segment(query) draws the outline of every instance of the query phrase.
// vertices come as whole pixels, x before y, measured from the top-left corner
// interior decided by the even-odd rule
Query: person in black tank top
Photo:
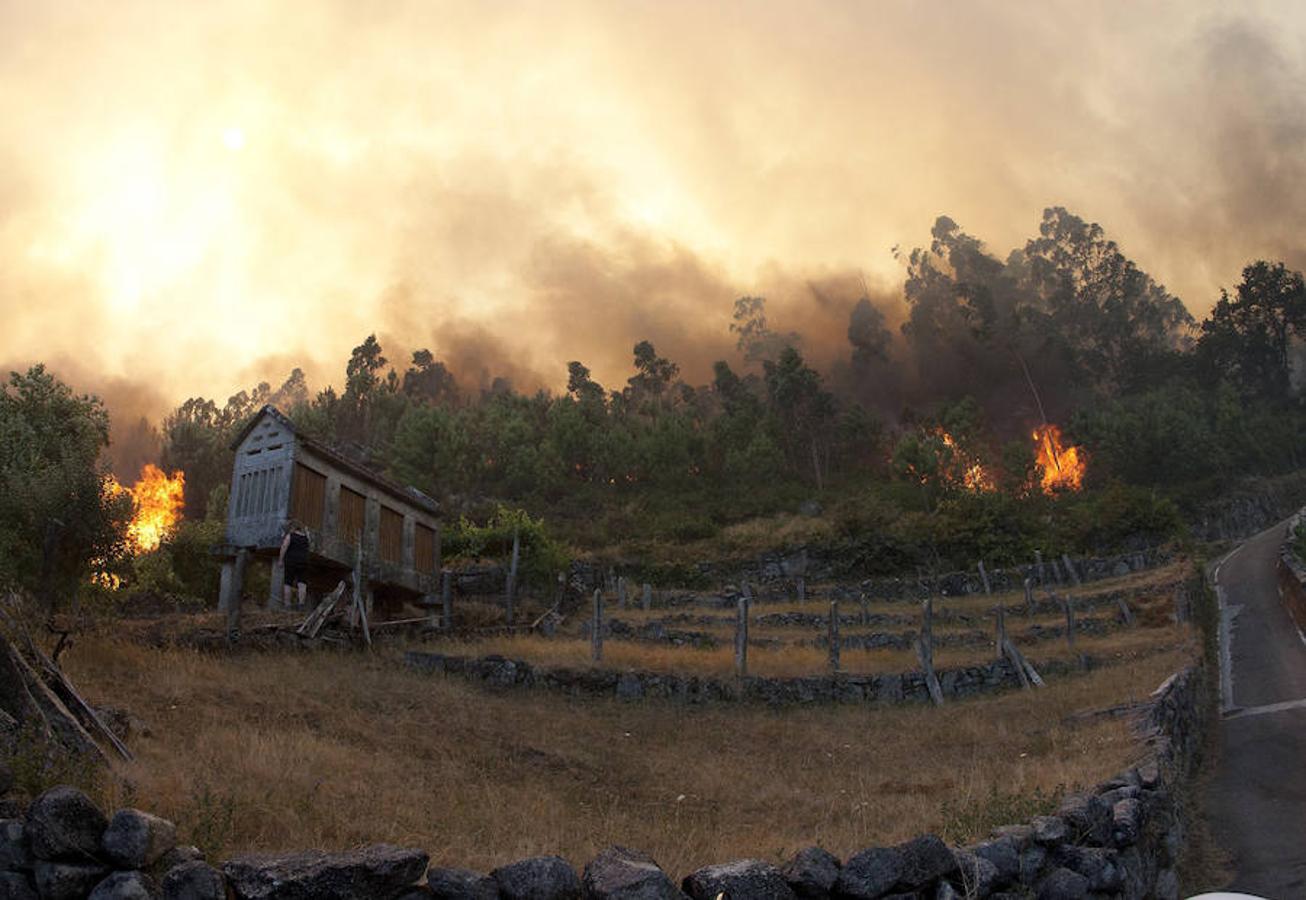
[[[280,560],[283,570],[283,600],[286,607],[291,605],[292,586],[297,590],[298,606],[304,606],[306,598],[306,573],[308,564],[310,543],[307,530],[303,524],[293,519],[287,523],[287,531],[281,545]]]

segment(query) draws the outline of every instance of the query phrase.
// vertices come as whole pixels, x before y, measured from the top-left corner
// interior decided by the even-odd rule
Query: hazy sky
[[[350,348],[376,330],[395,361],[425,345],[474,383],[481,373],[513,375],[520,386],[563,384],[567,359],[584,359],[603,382],[623,383],[633,342],[647,337],[697,379],[732,346],[726,329],[734,297],[766,293],[777,325],[841,340],[859,274],[880,298],[896,294],[903,273],[890,248],[925,244],[935,216],[947,213],[1002,255],[1035,233],[1043,207],[1060,204],[1101,225],[1201,317],[1248,260],[1264,256],[1306,266],[1301,227],[1306,213],[1306,19],[1297,3],[871,2],[850,3],[566,2],[39,2],[0,0],[0,362],[49,361],[76,375],[80,387],[143,381],[168,405],[195,393],[219,396],[303,364],[316,388],[340,375]]]

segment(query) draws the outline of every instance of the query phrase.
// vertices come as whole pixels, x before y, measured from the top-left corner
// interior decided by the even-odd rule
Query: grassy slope
[[[1126,766],[1137,750],[1124,722],[1114,717],[1067,723],[1069,714],[1142,698],[1196,652],[1188,632],[1156,629],[1147,652],[1123,656],[1117,665],[1030,694],[1012,693],[953,704],[948,709],[831,707],[774,711],[754,706],[688,707],[674,704],[577,701],[540,692],[488,694],[465,684],[406,672],[389,659],[344,653],[215,657],[184,650],[157,650],[104,637],[85,639],[65,661],[90,698],[123,704],[149,724],[153,734],[133,741],[139,760],[124,770],[132,786],[130,796],[109,798],[158,812],[180,822],[183,836],[217,853],[309,847],[338,848],[382,840],[425,847],[436,862],[486,868],[534,853],[560,853],[579,865],[606,844],[620,843],[648,850],[675,875],[702,864],[744,856],[779,857],[816,842],[839,854],[935,829],[956,840],[977,836],[993,824],[1027,815],[1058,785],[1089,784]]]

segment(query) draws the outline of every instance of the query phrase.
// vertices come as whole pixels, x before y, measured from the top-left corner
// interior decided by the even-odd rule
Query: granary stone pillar
[[[225,613],[230,609],[232,604],[236,565],[234,557],[222,561],[220,572],[220,586],[218,602],[218,608],[219,612]]]
[[[379,556],[379,536],[380,504],[377,498],[369,495],[365,501],[365,521],[363,543],[365,554],[371,560],[376,560]]]
[[[401,564],[409,570],[415,570],[415,520],[410,516],[404,516],[403,523]]]
[[[333,538],[339,538],[338,529],[338,523],[341,485],[338,476],[328,474],[325,492],[325,505],[323,527],[323,535]]]
[[[270,579],[268,599],[268,609],[273,610],[281,608],[283,600],[283,586],[284,570],[279,555],[271,560],[270,567]]]

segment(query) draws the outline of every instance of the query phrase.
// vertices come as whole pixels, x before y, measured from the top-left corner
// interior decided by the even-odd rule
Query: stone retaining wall
[[[1297,556],[1294,546],[1296,528],[1301,523],[1305,510],[1288,519],[1286,536],[1280,548],[1278,567],[1281,599],[1286,609],[1299,631],[1306,635],[1306,564]]]
[[[924,835],[896,846],[865,848],[841,860],[817,846],[804,849],[780,866],[753,858],[701,867],[676,884],[649,855],[617,845],[604,849],[578,873],[559,856],[532,857],[484,874],[460,868],[430,867],[427,851],[381,844],[339,853],[316,851],[236,856],[216,867],[192,847],[177,847],[175,825],[137,810],[123,809],[108,817],[75,788],[57,787],[41,795],[19,817],[0,820],[0,897],[16,900],[150,900],[432,900],[796,900],[910,898],[916,900],[1113,898],[1175,900],[1180,895],[1175,865],[1185,837],[1179,795],[1201,752],[1207,686],[1201,669],[1191,668],[1171,677],[1153,695],[1137,720],[1146,754],[1138,764],[1085,793],[1065,797],[1055,813],[996,829],[987,839],[967,847],[950,847],[934,835]]]
[[[613,697],[624,700],[666,699],[690,703],[758,701],[774,705],[826,703],[928,703],[930,697],[922,672],[883,674],[847,674],[784,678],[752,676],[733,680],[656,672],[601,669],[546,668],[496,655],[467,657],[422,651],[407,651],[404,657],[405,664],[418,671],[460,677],[491,688],[536,688],[558,691],[571,696]],[[937,675],[945,698],[957,698],[1020,687],[1019,677],[1006,658],[979,665],[938,670]],[[1058,661],[1034,662],[1042,675],[1063,675],[1077,670],[1072,665]],[[1084,657],[1088,669],[1098,664],[1092,657]]]
[[[747,582],[757,587],[777,587],[791,582],[801,575],[811,582],[842,579],[858,573],[846,571],[844,550],[833,547],[805,547],[782,551],[771,551],[746,559],[705,562],[697,564],[697,571],[708,583]],[[983,583],[977,569],[920,577],[871,577],[860,582],[861,590],[874,599],[922,599],[932,593],[953,596],[984,593]],[[1156,547],[1112,556],[1071,558],[1082,582],[1122,576],[1168,562],[1174,555],[1169,549]],[[990,569],[987,574],[993,591],[1020,591],[1026,577],[1033,578],[1035,586],[1072,585],[1073,580],[1061,560],[1049,557],[1045,560],[1042,580],[1035,565]],[[573,561],[570,572],[570,583],[585,590],[610,587],[606,583],[612,563]]]

